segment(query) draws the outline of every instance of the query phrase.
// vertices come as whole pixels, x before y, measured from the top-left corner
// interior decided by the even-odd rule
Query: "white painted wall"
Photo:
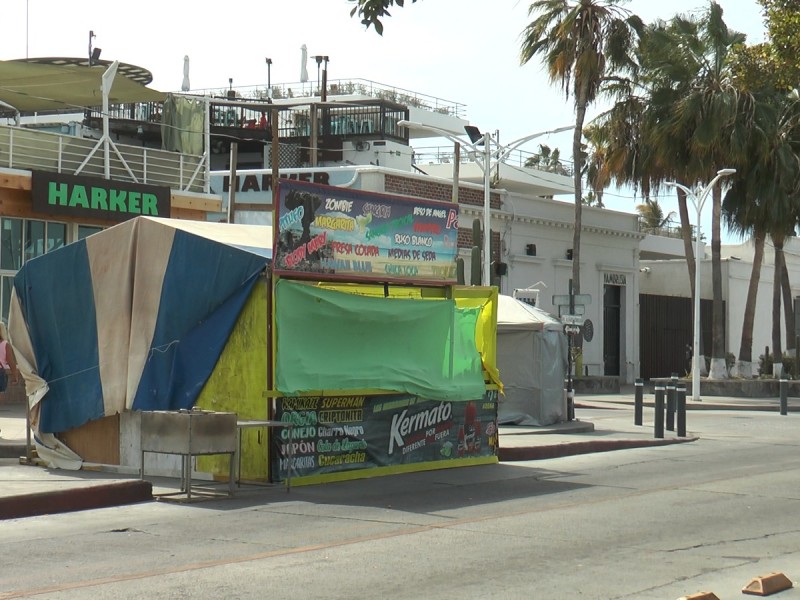
[[[638,284],[638,246],[641,239],[635,215],[603,209],[584,207],[581,247],[581,293],[591,295],[591,303],[584,307],[584,316],[592,321],[594,328],[593,340],[583,343],[583,363],[590,375],[604,375],[603,344],[603,298],[606,274],[624,275],[626,284],[621,294],[620,375],[624,382],[633,383],[639,372]],[[503,259],[508,265],[508,275],[501,280],[501,293],[512,295],[514,288],[539,288],[539,307],[557,316],[559,308],[552,303],[553,295],[569,294],[569,281],[572,276],[572,261],[566,258],[567,250],[573,247],[574,205],[570,202],[531,197],[505,193],[503,203],[503,210],[493,212],[492,229],[500,232],[503,249]],[[461,227],[469,227],[476,216],[482,219],[482,208],[461,206]],[[536,244],[537,255],[533,257],[526,255],[526,244]],[[470,256],[463,255],[468,266]]]

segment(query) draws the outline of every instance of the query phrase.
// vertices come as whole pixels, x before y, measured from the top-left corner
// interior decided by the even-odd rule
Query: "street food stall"
[[[497,393],[500,384],[496,367],[497,288],[460,286],[455,283],[458,222],[458,205],[282,180],[272,227],[184,222],[138,217],[30,262],[16,275],[9,331],[26,381],[39,453],[56,466],[78,468],[85,462],[141,467],[141,411],[200,410],[236,414],[240,421],[270,422],[271,426],[243,428],[239,433],[238,480],[283,482],[289,475],[294,485],[417,470],[497,462]],[[198,456],[193,469],[211,478],[229,480],[232,462],[227,456]],[[156,455],[147,472],[175,469],[179,464]]]

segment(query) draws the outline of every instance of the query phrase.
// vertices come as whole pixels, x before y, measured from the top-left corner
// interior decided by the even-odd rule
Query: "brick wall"
[[[452,197],[452,185],[442,183],[427,181],[417,178],[396,176],[386,174],[385,179],[385,193],[405,196],[411,196],[425,199],[441,201],[450,201]],[[478,189],[459,187],[459,204],[482,207],[484,203],[484,192]],[[494,194],[490,194],[490,200],[492,208],[499,209],[501,204],[499,196]]]
[[[473,246],[472,237],[472,228],[459,228],[458,235],[458,248],[464,248],[469,249]],[[491,233],[491,257],[493,261],[498,256],[500,249],[500,236],[499,232],[493,231]]]
[[[438,201],[450,201],[452,197],[452,185],[424,180],[419,178],[397,176],[386,174],[384,187],[386,193],[404,196],[409,196]],[[459,186],[459,204],[464,205],[484,207],[484,191],[472,188],[466,188]],[[472,230],[470,226],[466,228],[459,228],[458,235],[458,248],[472,248]],[[499,255],[500,247],[500,236],[498,232],[491,231],[491,254],[492,260]],[[490,200],[492,208],[499,209],[501,205],[500,197],[495,194],[490,194]]]

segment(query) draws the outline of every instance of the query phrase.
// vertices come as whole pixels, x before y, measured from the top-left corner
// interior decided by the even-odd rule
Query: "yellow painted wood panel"
[[[264,393],[267,388],[267,285],[265,280],[258,280],[244,308],[212,374],[196,402],[196,408],[221,412],[236,412],[239,419],[257,419],[262,420],[267,418],[267,400]],[[241,479],[252,481],[267,481],[267,433],[262,427],[242,430]],[[223,456],[198,457],[197,466],[199,470],[211,473],[218,477],[227,477],[229,464],[227,457]]]

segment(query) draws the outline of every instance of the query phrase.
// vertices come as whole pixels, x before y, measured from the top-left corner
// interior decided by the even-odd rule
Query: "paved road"
[[[1,522],[4,566],[0,571],[0,599],[31,597],[48,599],[107,598],[237,598],[269,596],[276,598],[505,598],[570,599],[575,598],[665,600],[708,589],[722,598],[741,597],[741,589],[753,576],[781,570],[794,580],[800,572],[800,463],[797,415],[783,416],[761,412],[723,412],[707,410],[692,414],[689,429],[701,439],[692,443],[416,474],[294,489],[289,495],[280,488],[252,488],[232,500],[184,504],[159,502]],[[602,428],[603,419],[616,418],[609,410],[587,410],[581,414]],[[780,593],[779,599],[800,598],[800,589]]]

